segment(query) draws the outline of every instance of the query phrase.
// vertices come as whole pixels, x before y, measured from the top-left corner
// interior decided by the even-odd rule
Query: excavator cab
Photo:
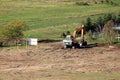
[[[64,48],[68,48],[72,47],[72,36],[71,35],[67,35],[65,39],[63,40],[64,46]]]
[[[64,46],[64,48],[79,48],[80,46],[76,40],[74,40],[74,39],[71,35],[67,35],[65,39],[63,40]]]

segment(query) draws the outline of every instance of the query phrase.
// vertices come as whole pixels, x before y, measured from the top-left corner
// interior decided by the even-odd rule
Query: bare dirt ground
[[[34,80],[42,78],[41,80],[78,80],[76,79],[68,79],[64,78],[66,75],[66,73],[97,73],[110,74],[115,73],[120,74],[120,48],[113,49],[106,47],[98,47],[79,49],[62,49],[62,43],[60,42],[56,42],[52,43],[39,43],[39,45],[37,46],[16,47],[5,48],[1,48],[0,51],[0,80]],[[47,77],[51,78],[52,77],[56,79],[42,79],[45,78]],[[119,80],[117,79],[112,79],[115,80]],[[119,78],[120,80],[120,75]],[[110,80],[112,80],[111,78]]]

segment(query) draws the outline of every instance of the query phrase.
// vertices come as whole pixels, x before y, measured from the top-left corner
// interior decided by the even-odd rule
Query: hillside
[[[88,17],[92,16],[97,16],[101,15],[105,13],[119,13],[120,7],[120,1],[118,0],[113,1],[118,5],[113,5],[107,4],[105,3],[101,4],[101,0],[64,0],[1,0],[0,3],[0,24],[1,26],[7,23],[12,21],[17,20],[25,21],[29,28],[29,30],[25,32],[25,37],[31,37],[48,38],[59,38],[61,33],[68,30],[72,31],[73,30],[80,24]],[[77,5],[76,2],[86,2],[90,5]]]

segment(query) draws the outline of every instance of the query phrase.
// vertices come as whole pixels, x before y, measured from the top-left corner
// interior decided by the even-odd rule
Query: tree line
[[[112,20],[114,24],[114,26],[116,26],[120,25],[120,12],[119,14],[107,13],[109,14],[105,14],[101,16],[97,17],[97,19],[93,19],[89,17],[86,19],[84,23],[85,27],[85,31],[87,31],[87,32],[91,30],[92,34],[94,32],[98,32],[98,33],[102,31],[104,27],[104,26],[108,21]]]
[[[102,36],[103,40],[103,42],[104,42],[110,45],[114,43],[115,41],[115,36],[119,33],[117,31],[113,30],[113,27],[116,27],[120,25],[120,12],[119,14],[115,14],[110,13],[106,14],[105,14],[96,18],[97,19],[93,19],[89,17],[87,18],[84,24],[85,26],[85,31],[89,33],[86,34],[91,34],[91,35],[87,36],[90,37],[92,36],[92,34],[96,33],[98,34],[102,34],[103,38]]]

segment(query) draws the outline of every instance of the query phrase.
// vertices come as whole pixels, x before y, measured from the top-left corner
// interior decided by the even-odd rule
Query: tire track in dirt
[[[19,71],[24,72],[30,72],[28,71],[32,72],[31,71],[44,70],[51,69],[54,64],[43,64],[39,65],[29,66],[18,67],[12,68],[8,68],[0,69],[0,72],[12,72],[10,71],[15,72],[17,71],[18,73]]]

